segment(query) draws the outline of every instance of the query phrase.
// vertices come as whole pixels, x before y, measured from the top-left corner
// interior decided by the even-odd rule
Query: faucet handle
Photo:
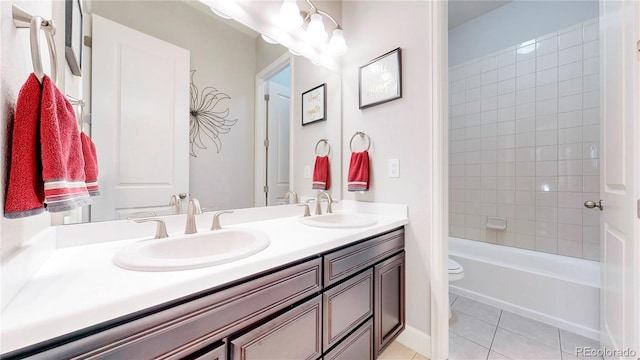
[[[225,214],[231,214],[235,212],[232,210],[225,210],[223,211],[219,211],[215,213],[214,212],[211,230],[219,230],[222,228],[219,219],[220,215]]]
[[[150,221],[157,222],[157,224],[156,233],[154,239],[157,239],[168,238],[169,236],[167,232],[166,227],[164,220],[163,220],[159,218],[145,218],[143,219],[135,219],[133,220],[137,223],[152,222]]]
[[[171,196],[169,203],[169,205],[174,207],[174,213],[176,214],[180,214],[182,211],[182,203],[178,196],[174,194],[174,195]]]
[[[308,217],[311,216],[309,206],[308,204],[298,204],[297,206],[306,208],[304,210],[304,217]]]
[[[126,220],[133,220],[139,218],[144,218],[150,216],[154,217],[158,214],[152,211],[146,211],[144,212],[135,212],[128,215],[131,215],[127,217]]]

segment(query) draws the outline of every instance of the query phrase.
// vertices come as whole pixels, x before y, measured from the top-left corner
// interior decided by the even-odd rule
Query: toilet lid
[[[463,269],[461,265],[456,261],[450,258],[448,260],[448,272],[453,274],[462,273],[463,271]]]

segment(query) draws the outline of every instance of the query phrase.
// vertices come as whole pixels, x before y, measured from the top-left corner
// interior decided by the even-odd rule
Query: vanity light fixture
[[[211,6],[210,8],[213,13],[220,17],[224,19],[232,19],[232,17],[231,17]]]
[[[277,44],[279,43],[275,40],[263,34],[261,34],[262,39],[266,42],[270,44]]]
[[[280,10],[279,21],[279,26],[286,30],[294,30],[301,27],[304,31],[304,39],[309,43],[315,45],[324,43],[328,37],[324,24],[323,17],[328,18],[335,26],[328,44],[327,48],[330,54],[336,56],[342,56],[348,51],[342,28],[332,16],[326,12],[317,8],[310,0],[305,0],[309,7],[307,11],[300,11],[298,6],[295,0],[283,0]]]

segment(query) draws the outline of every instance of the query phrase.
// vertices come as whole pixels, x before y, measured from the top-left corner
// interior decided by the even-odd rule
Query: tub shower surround
[[[450,236],[599,261],[599,211],[583,208],[584,200],[599,199],[600,117],[599,64],[599,31],[597,18],[449,68],[450,109],[449,113],[450,209]],[[507,218],[507,230],[493,230],[486,227],[487,216]]]

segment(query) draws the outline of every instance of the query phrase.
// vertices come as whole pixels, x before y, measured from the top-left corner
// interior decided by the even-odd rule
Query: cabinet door
[[[323,346],[326,350],[336,344],[344,336],[354,329],[373,314],[373,271],[370,269],[324,292],[323,296],[324,338]]]
[[[372,320],[370,319],[353,333],[342,341],[342,342],[324,356],[323,360],[369,360],[374,359],[373,346],[374,333]]]
[[[231,353],[231,359],[236,360],[271,359],[278,360],[290,360],[315,359],[322,355],[322,297],[319,295],[311,300],[232,340],[230,349]]]
[[[188,359],[197,360],[226,360],[226,343],[222,343],[211,350],[192,355],[188,357]]]
[[[375,287],[374,308],[374,328],[375,340],[374,349],[377,357],[392,340],[404,329],[405,319],[405,274],[404,251],[376,265],[374,268]]]

